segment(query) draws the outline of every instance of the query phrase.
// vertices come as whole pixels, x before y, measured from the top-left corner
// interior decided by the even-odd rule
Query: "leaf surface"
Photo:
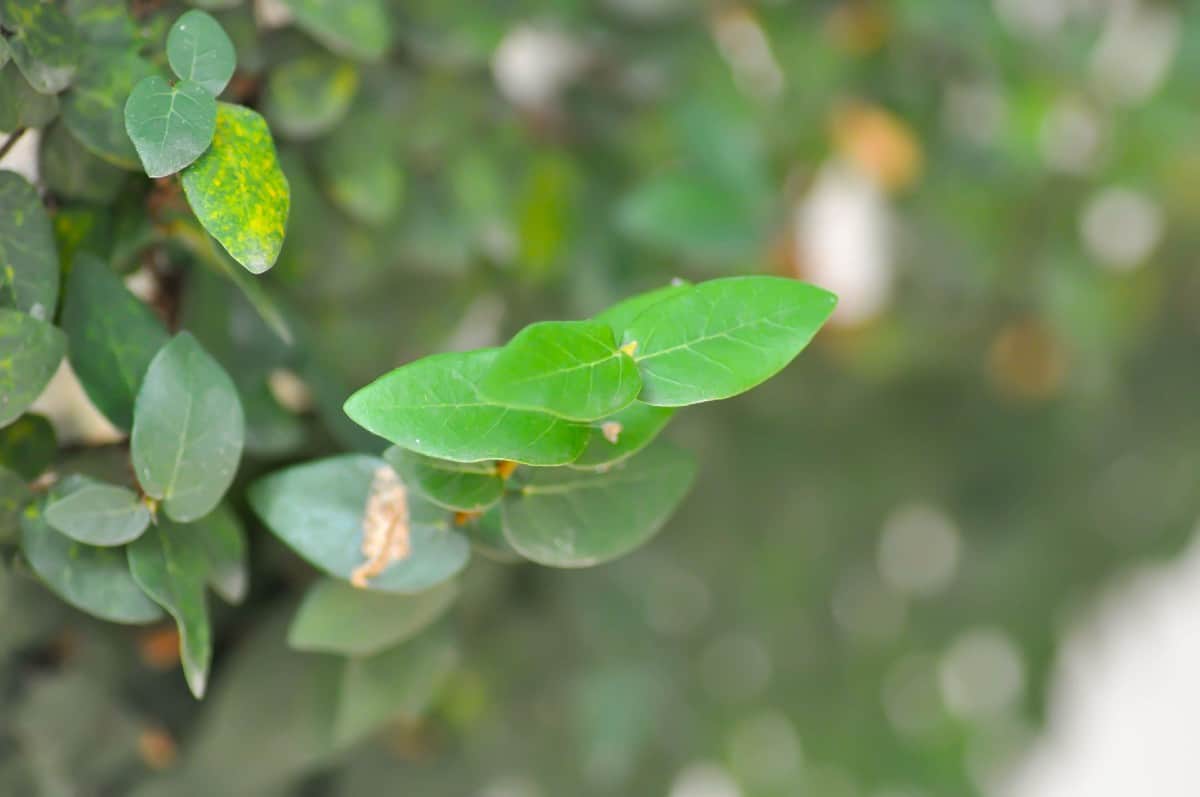
[[[195,161],[209,147],[215,132],[217,104],[212,95],[197,82],[182,80],[172,85],[158,75],[152,75],[139,81],[129,96],[125,106],[125,126],[147,175],[153,178],[163,177],[179,171]]]
[[[48,504],[45,511],[46,520],[54,529],[78,542],[96,546],[119,546],[138,538],[146,529],[150,522],[149,510],[133,491],[123,487],[98,483],[85,485]]]
[[[173,71],[182,81],[197,84],[212,97],[219,95],[225,88],[233,74],[236,66],[236,53],[232,42],[219,23],[208,13],[198,10],[191,10],[181,15],[169,31],[166,47],[168,61]]]
[[[60,329],[26,314],[8,309],[0,309],[0,428],[17,419],[38,397],[55,373],[65,353],[67,339]]]

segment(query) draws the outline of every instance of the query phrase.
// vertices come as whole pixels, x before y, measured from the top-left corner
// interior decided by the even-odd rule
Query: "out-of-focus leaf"
[[[129,569],[138,585],[174,618],[180,632],[180,654],[186,680],[193,695],[198,699],[205,694],[212,651],[212,640],[205,593],[208,571],[208,558],[197,537],[196,529],[160,519],[154,527],[128,546]]]
[[[39,92],[45,94],[56,94],[68,86],[75,75],[79,50],[79,38],[73,24],[56,4],[23,0],[5,0],[0,7],[0,17],[12,35],[7,37],[6,43],[12,59],[32,86]]]
[[[45,131],[40,142],[38,163],[40,176],[50,190],[59,196],[106,204],[112,201],[123,188],[126,174],[119,168],[93,154],[79,143],[63,124],[55,124]]]
[[[374,61],[380,59],[389,47],[391,35],[388,16],[381,0],[282,0],[294,13],[298,25],[327,47],[335,52],[357,60]]]
[[[14,307],[41,320],[51,320],[57,307],[59,284],[59,262],[50,221],[34,187],[21,176],[13,172],[0,170],[0,279],[0,307]]]
[[[377,470],[389,467],[380,458],[358,455],[344,455],[296,466],[270,475],[252,484],[249,491],[250,505],[276,536],[321,571],[348,580],[366,559],[363,552],[365,514]],[[411,490],[406,493],[409,518],[408,554],[368,580],[369,589],[391,592],[414,593],[424,591],[451,578],[465,566],[470,554],[466,538],[449,528],[444,514]]]
[[[147,494],[162,501],[167,515],[179,522],[197,520],[214,509],[232,482],[241,456],[244,437],[244,417],[234,385],[223,369],[206,353],[189,333],[183,332],[166,344],[151,361],[136,399],[131,440],[131,454],[137,478]]]
[[[446,353],[428,357],[394,370],[352,395],[345,405],[346,414],[359,425],[401,447],[435,458],[466,462],[501,459],[534,465],[560,465],[575,460],[586,445],[589,429],[547,413],[515,409],[484,399],[478,386],[495,359],[497,349],[461,353]]]
[[[286,137],[297,139],[309,139],[323,134],[334,128],[345,116],[358,89],[359,77],[357,68],[351,63],[324,54],[310,54],[287,62],[272,70],[268,77],[264,103],[264,112],[274,130]]]
[[[482,514],[460,517],[457,527],[468,539],[474,549],[489,559],[507,564],[524,561],[504,536],[503,513],[501,506],[495,506]]]
[[[60,329],[26,314],[7,309],[0,309],[0,428],[14,421],[38,397],[57,369],[65,353],[66,338]]]
[[[47,504],[44,518],[57,531],[78,542],[96,546],[119,546],[138,538],[146,529],[150,522],[150,511],[134,492],[126,488],[104,484],[87,484]]]
[[[755,386],[777,373],[801,352],[832,313],[837,299],[832,293],[808,284],[778,277],[756,276],[711,280],[648,308],[626,327],[623,338],[625,345],[638,344],[634,355],[645,387],[638,398],[655,406],[680,406],[734,396]]]
[[[636,401],[624,409],[603,421],[593,424],[587,447],[577,460],[569,465],[574,468],[606,468],[639,452],[654,440],[671,419],[675,412],[674,408],[656,407]]]
[[[327,190],[333,202],[347,214],[365,224],[378,226],[394,218],[402,202],[404,187],[404,176],[391,139],[392,131],[386,116],[375,112],[354,113],[324,142],[319,152],[319,162]]]
[[[391,447],[384,453],[384,459],[397,470],[405,484],[417,490],[432,502],[447,509],[464,512],[480,512],[500,500],[505,484],[493,462],[463,463],[432,458],[397,447]]]
[[[80,36],[90,42],[109,45],[123,45],[132,43],[137,35],[136,24],[130,14],[128,3],[123,0],[67,0],[66,6],[68,15],[73,22]]]
[[[68,337],[68,355],[75,372],[92,402],[114,424],[123,429],[132,429],[135,402],[150,363],[168,340],[166,331],[150,309],[130,293],[116,274],[97,258],[87,252],[77,257],[68,282],[62,316],[62,326]]]
[[[78,254],[82,252],[107,261],[114,248],[113,218],[110,208],[100,205],[74,203],[61,206],[53,216],[53,225],[55,238],[64,272],[69,273]]]
[[[137,152],[126,131],[124,111],[126,101],[137,82],[154,73],[154,67],[133,50],[96,47],[89,50],[72,90],[64,95],[62,114],[63,121],[75,138],[96,155],[122,168],[133,170],[139,167]]]
[[[325,577],[308,589],[289,629],[288,645],[299,650],[335,653],[354,656],[372,655],[405,641],[419,633],[449,609],[457,596],[457,585],[451,580],[429,590],[409,595],[360,589],[340,580]]]
[[[175,73],[182,81],[197,84],[214,97],[223,91],[233,74],[236,66],[236,55],[233,44],[221,26],[211,15],[199,10],[185,12],[174,24],[168,35],[166,48],[169,64]]]
[[[16,67],[0,67],[0,129],[11,131],[24,127],[40,127],[45,125],[58,115],[59,103],[57,95],[39,93],[33,89]]]
[[[21,515],[25,507],[35,497],[23,477],[7,467],[0,467],[0,543],[6,544],[14,542],[18,536]]]
[[[215,131],[217,104],[212,95],[199,84],[185,79],[171,85],[159,75],[152,75],[137,82],[125,105],[126,132],[133,143],[147,175],[156,178],[173,174],[195,161],[210,145]]]
[[[210,149],[182,172],[182,183],[189,203],[202,225],[240,264],[253,273],[260,273],[273,266],[282,245],[289,211],[289,191],[287,182],[277,162],[274,145],[264,119],[251,109],[219,102],[217,113],[216,129]]]
[[[694,476],[695,466],[690,455],[661,443],[601,473],[572,470],[535,470],[519,491],[506,497],[503,504],[505,537],[522,556],[545,565],[557,567],[587,567],[605,562],[638,548],[655,535],[685,495]]]
[[[0,466],[8,469],[26,479],[31,481],[44,472],[53,460],[57,451],[56,435],[50,422],[44,416],[33,414],[25,414],[11,424],[0,430]]]
[[[245,599],[249,586],[249,577],[245,533],[240,521],[228,504],[223,502],[209,514],[189,525],[189,533],[194,534],[198,544],[204,552],[208,563],[207,572],[208,583],[223,600],[234,605],[239,604]]]

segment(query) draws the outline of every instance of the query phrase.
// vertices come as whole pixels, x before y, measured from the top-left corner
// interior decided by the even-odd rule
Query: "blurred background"
[[[181,316],[256,401],[242,482],[294,460],[345,448],[374,448],[337,411],[347,392],[397,364],[437,351],[492,345],[533,319],[580,317],[666,281],[765,271],[810,280],[840,294],[837,316],[793,367],[746,397],[682,412],[667,434],[698,454],[701,476],[683,507],[656,541],[620,562],[579,573],[474,561],[450,625],[456,644],[424,711],[335,756],[314,739],[320,664],[283,646],[283,628],[309,571],[249,518],[255,583],[248,607],[217,610],[218,644],[211,695],[198,705],[186,695],[167,633],[91,624],[30,584],[6,583],[0,650],[31,676],[4,703],[11,731],[0,739],[0,793],[201,794],[740,797],[1048,797],[1200,794],[1192,719],[1200,708],[1200,550],[1193,541],[1200,510],[1200,368],[1191,365],[1200,345],[1200,8],[1179,0],[831,0],[700,3],[683,0],[511,0],[483,3],[411,0],[389,4],[392,50],[383,63],[346,65],[333,124],[309,125],[329,108],[277,76],[287,64],[328,56],[272,1],[216,12],[237,42],[240,72],[230,91],[268,116],[293,190],[285,254],[262,282],[289,312],[303,344],[291,351],[274,342],[240,294],[199,270],[190,276]],[[65,440],[93,446],[109,439],[64,371],[40,404]],[[2,165],[34,172],[37,141],[27,136]]]

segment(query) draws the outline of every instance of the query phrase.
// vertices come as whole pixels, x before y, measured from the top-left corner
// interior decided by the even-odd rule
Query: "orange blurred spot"
[[[1066,355],[1060,343],[1043,323],[1036,319],[1029,318],[1012,323],[1001,330],[990,347],[988,358],[988,374],[1000,393],[1012,398],[1022,400],[1045,400],[1059,393],[1065,378],[1067,368]]]
[[[507,480],[516,470],[519,464],[513,461],[501,460],[496,462],[496,473],[503,479]]]
[[[886,11],[877,3],[866,0],[846,0],[835,7],[828,15],[825,22],[825,31],[827,35],[838,48],[851,55],[864,55],[879,49],[886,41],[890,33],[891,21]]]
[[[455,525],[460,527],[465,525],[482,516],[482,512],[469,512],[459,511],[454,513],[453,520]]]
[[[179,648],[180,640],[178,630],[173,626],[164,626],[141,633],[138,638],[138,652],[143,663],[156,670],[167,670],[176,666],[179,661]]]
[[[917,181],[923,168],[923,153],[919,142],[912,128],[900,118],[881,108],[856,100],[837,108],[832,119],[832,135],[836,149],[884,189],[895,191],[909,187]]]
[[[156,770],[163,770],[169,768],[177,758],[177,747],[174,740],[169,733],[160,728],[147,728],[140,733],[138,740],[138,749],[139,755],[147,767]]]

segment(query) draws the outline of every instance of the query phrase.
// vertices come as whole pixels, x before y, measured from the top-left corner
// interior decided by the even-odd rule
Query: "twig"
[[[0,161],[5,157],[27,130],[24,126],[13,131],[0,146]]]

